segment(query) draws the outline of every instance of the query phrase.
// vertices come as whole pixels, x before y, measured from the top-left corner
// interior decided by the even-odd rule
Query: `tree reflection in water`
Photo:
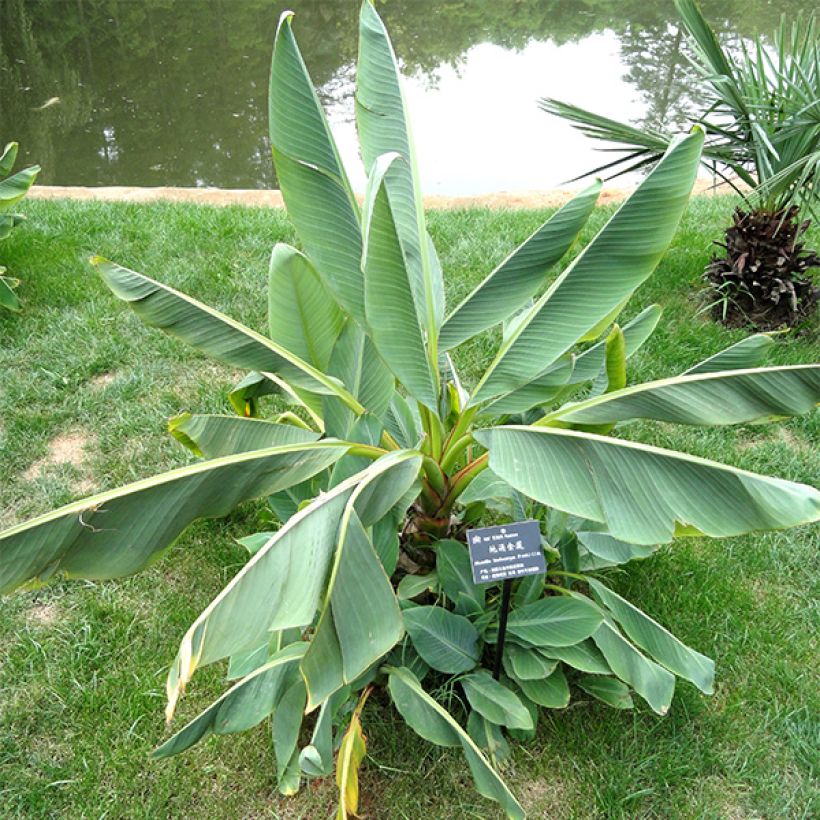
[[[0,5],[0,140],[19,140],[23,162],[41,163],[43,184],[275,187],[267,140],[267,78],[273,34],[280,12],[291,5],[296,9],[299,41],[321,96],[336,121],[350,117],[359,0],[299,0],[290,4],[274,0],[1,0]],[[471,46],[487,42],[515,51],[534,41],[560,43],[581,42],[589,34],[610,30],[618,37],[626,79],[639,92],[645,106],[644,123],[687,119],[690,83],[671,0],[626,0],[392,0],[380,7],[406,71],[435,87],[437,72],[444,64],[458,68]],[[803,3],[783,0],[775,6],[764,0],[708,0],[702,4],[708,17],[743,35],[773,29],[781,12],[794,13]],[[572,99],[571,77],[562,98]],[[588,71],[597,70],[592,54]]]

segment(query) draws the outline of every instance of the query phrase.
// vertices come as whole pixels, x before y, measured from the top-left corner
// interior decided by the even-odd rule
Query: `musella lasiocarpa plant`
[[[557,277],[550,273],[573,245],[596,203],[598,182],[558,210],[456,306],[445,305],[442,265],[427,230],[399,72],[387,32],[370,2],[362,5],[355,107],[362,156],[369,178],[362,207],[354,195],[285,13],[276,33],[270,85],[270,130],[274,164],[300,248],[277,244],[270,259],[267,334],[260,333],[151,278],[97,257],[93,262],[105,283],[145,321],[248,373],[229,396],[236,415],[183,415],[170,421],[171,433],[204,460],[70,505],[0,534],[0,591],[61,576],[103,579],[133,574],[151,563],[195,518],[225,515],[247,499],[266,498],[279,525],[243,539],[251,558],[190,625],[167,680],[168,720],[198,668],[227,659],[229,689],[154,752],[158,758],[180,753],[210,734],[237,732],[269,719],[280,789],[292,795],[305,779],[337,773],[340,818],[358,811],[358,769],[366,753],[364,701],[375,688],[383,688],[408,726],[433,744],[462,749],[478,791],[518,818],[524,810],[498,772],[510,742],[533,737],[541,709],[562,709],[577,691],[620,709],[632,709],[636,696],[660,715],[669,709],[678,677],[712,693],[715,664],[610,588],[606,569],[643,557],[680,536],[725,537],[798,525],[820,517],[820,494],[813,488],[628,440],[624,423],[637,418],[686,425],[727,425],[809,413],[820,398],[820,366],[760,367],[772,339],[755,335],[678,375],[630,386],[627,365],[661,319],[655,305],[619,323],[631,295],[652,274],[676,231],[699,165],[704,134],[698,129],[674,142],[642,184]],[[464,533],[469,526],[515,520],[538,521],[547,571],[514,582],[500,675],[491,675],[497,651],[500,587],[474,584]],[[450,354],[462,343],[497,325],[504,327],[494,357],[476,385],[462,385]],[[267,412],[266,397],[275,394],[295,407],[277,415]]]

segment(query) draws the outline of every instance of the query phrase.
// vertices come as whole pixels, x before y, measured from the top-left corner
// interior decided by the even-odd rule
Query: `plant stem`
[[[425,456],[423,462],[423,469],[431,486],[438,495],[441,500],[447,495],[448,483],[447,478],[441,467],[435,460],[428,456]]]
[[[443,447],[443,451],[445,458],[453,442],[457,443],[462,438],[469,426],[478,411],[478,407],[465,408],[460,414],[456,422],[445,440]]]
[[[389,451],[385,449],[371,445],[368,445],[360,443],[352,443],[347,453],[350,455],[364,456],[370,458],[377,459],[383,455],[387,454]],[[343,444],[347,442],[342,442]]]
[[[448,514],[451,509],[453,504],[461,494],[478,474],[487,468],[489,454],[485,453],[467,465],[451,479],[451,487],[436,515],[440,516]]]
[[[402,449],[400,445],[396,441],[388,431],[384,430],[382,431],[381,440],[382,444],[388,449],[393,450],[397,450]]]
[[[472,434],[468,433],[457,440],[450,447],[446,449],[442,457],[441,464],[441,468],[445,473],[449,473],[463,453],[473,440]]]
[[[429,454],[436,460],[441,457],[442,447],[442,430],[441,423],[437,416],[426,406],[419,403],[419,408],[423,426],[428,437],[425,443],[429,445]]]

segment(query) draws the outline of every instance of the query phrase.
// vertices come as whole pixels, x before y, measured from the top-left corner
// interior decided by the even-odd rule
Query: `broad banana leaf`
[[[820,492],[809,486],[760,475],[682,453],[582,432],[551,427],[496,427],[475,432],[475,438],[489,450],[489,467],[506,482],[538,502],[605,524],[614,537],[631,543],[649,545],[669,542],[677,535],[733,536],[757,530],[776,530],[814,521],[820,518]]]
[[[294,425],[277,423],[265,420],[233,416],[211,415],[194,415],[184,413],[169,420],[168,429],[174,437],[200,457],[215,458],[277,446],[318,441],[320,434]]]
[[[343,328],[345,317],[308,258],[294,248],[283,243],[276,243],[272,252],[269,271],[268,308],[269,337],[274,342],[320,370],[326,371],[336,341]]]
[[[476,405],[527,384],[578,341],[608,318],[653,272],[672,238],[685,207],[696,175],[703,142],[703,131],[697,127],[692,133],[675,141],[655,168],[618,210],[600,232],[548,289],[502,346],[474,392],[470,404]]]
[[[509,818],[521,820],[525,817],[523,809],[469,735],[441,705],[425,692],[412,672],[407,668],[385,667],[384,671],[388,674],[388,685],[394,704],[408,725],[423,738],[437,745],[462,748],[473,776],[477,791],[484,796],[499,803]]]
[[[644,655],[622,636],[613,622],[608,620],[603,622],[597,631],[593,636],[593,640],[609,665],[618,678],[631,686],[651,707],[657,713],[663,715],[668,711],[675,690],[675,678],[673,674]]]
[[[565,354],[550,366],[534,380],[523,386],[489,403],[482,411],[492,416],[517,413],[522,413],[533,407],[549,403],[560,395],[572,378],[575,360],[571,354]]]
[[[597,580],[588,576],[587,580],[597,600],[608,609],[630,639],[670,671],[690,681],[706,694],[712,694],[714,690],[714,661],[690,648],[639,609]]]
[[[290,219],[308,255],[344,310],[358,321],[364,324],[364,294],[360,263],[362,246],[359,209],[327,122],[291,29],[292,11],[282,13],[275,38],[269,95],[270,140],[277,177]]]
[[[388,366],[412,396],[435,412],[437,408],[437,371],[432,370],[423,330],[418,321],[408,260],[408,249],[403,243],[392,205],[395,198],[387,193],[402,179],[398,169],[404,162],[398,154],[385,154],[377,160],[370,175],[363,209],[365,244],[363,264],[365,283],[365,300],[367,321],[374,344]]]
[[[357,412],[363,412],[361,406],[339,382],[269,339],[208,306],[154,280],[99,257],[93,257],[92,261],[105,282],[116,296],[129,304],[139,318],[149,326],[157,327],[224,362],[234,366],[278,375],[293,386],[320,393],[336,395]]]
[[[5,176],[10,173],[16,161],[19,145],[17,142],[9,142],[4,148],[2,154],[0,154],[0,176]]]
[[[380,156],[394,152],[405,160],[393,166],[387,194],[396,232],[403,249],[407,275],[420,326],[424,332],[431,350],[431,361],[436,362],[436,338],[444,313],[444,289],[441,269],[426,230],[420,182],[397,61],[387,32],[372,3],[366,0],[361,6],[355,104],[360,146],[366,172],[371,176]]]
[[[24,198],[34,182],[40,170],[40,166],[35,165],[24,169],[11,176],[4,179],[0,180],[0,212],[7,210]]]
[[[622,327],[625,344],[625,352],[627,359],[639,350],[654,331],[660,319],[662,312],[661,306],[656,305],[650,305]],[[576,356],[574,369],[571,376],[570,383],[575,384],[596,379],[605,368],[606,340],[604,339]]]
[[[560,209],[492,271],[449,315],[441,328],[440,350],[448,350],[487,329],[507,319],[517,310],[523,307],[544,283],[548,270],[564,256],[589,218],[601,190],[601,181],[596,181]]]
[[[0,240],[7,238],[15,227],[25,221],[24,215],[18,214],[0,213]]]
[[[391,399],[395,394],[395,378],[379,355],[372,341],[356,323],[349,321],[341,332],[331,356],[328,373],[340,380],[364,408],[376,418],[383,419]],[[323,400],[323,412],[326,434],[346,439],[358,415],[339,399],[327,396]]]
[[[8,309],[14,311],[20,310],[20,302],[13,288],[19,284],[19,280],[1,275],[7,270],[3,267],[0,267],[0,306]]]
[[[665,422],[709,426],[759,422],[800,415],[811,412],[820,400],[820,365],[794,365],[786,366],[689,375],[660,380],[618,390],[574,404],[569,404],[545,416],[536,426],[558,423],[579,424],[609,424],[632,419],[650,419]]]
[[[0,533],[0,593],[6,593],[33,579],[44,581],[56,573],[91,579],[109,579],[137,573],[168,546],[196,518],[225,516],[243,501],[264,496],[304,480],[324,469],[344,455],[351,445],[329,440],[274,447],[207,461],[174,470],[72,503]]]
[[[466,698],[473,709],[492,723],[512,729],[530,730],[534,728],[532,716],[514,692],[492,677],[489,671],[482,669],[468,674],[460,679]]]
[[[237,683],[217,700],[179,731],[153,751],[152,758],[165,758],[181,753],[212,733],[227,734],[246,730],[256,725],[274,711],[284,691],[291,682],[308,645],[305,641],[289,645],[275,654],[262,665]]]
[[[298,792],[301,779],[298,742],[303,718],[306,698],[305,682],[297,675],[296,678],[284,692],[274,713],[271,727],[279,792],[285,795],[292,795]]]
[[[690,375],[740,369],[754,368],[762,365],[775,342],[770,334],[755,334],[745,338],[733,345],[702,361],[686,371],[682,375]]]
[[[307,712],[311,711],[348,683],[352,683],[394,646],[403,635],[402,617],[393,588],[378,556],[354,509],[356,499],[355,492],[348,503],[339,528],[338,539],[324,603],[309,649],[301,663],[301,670],[308,689]],[[366,591],[366,606],[362,602],[362,591]]]
[[[168,705],[165,713],[172,718],[179,695],[198,667],[259,646],[272,631],[309,625],[314,618],[334,551],[340,524],[348,503],[355,494],[355,511],[364,525],[370,526],[382,517],[415,481],[422,457],[411,451],[397,451],[379,459],[365,470],[317,497],[312,503],[290,518],[274,537],[251,558],[193,623],[184,637],[167,681]]]
[[[279,393],[283,388],[261,373],[252,370],[238,382],[227,395],[228,400],[238,415],[249,417],[255,417],[258,412],[258,398]]]

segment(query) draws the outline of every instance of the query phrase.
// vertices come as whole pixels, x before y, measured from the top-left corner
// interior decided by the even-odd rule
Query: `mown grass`
[[[165,420],[180,411],[228,412],[225,394],[238,375],[142,325],[104,289],[84,260],[97,252],[174,285],[260,329],[264,329],[266,264],[272,242],[294,238],[284,215],[275,211],[162,204],[144,205],[28,201],[29,222],[2,245],[3,261],[22,280],[23,315],[0,314],[0,515],[5,526],[69,500],[186,462],[187,456],[165,433]],[[717,693],[709,699],[682,683],[669,716],[660,719],[645,708],[622,714],[582,699],[544,719],[535,742],[518,747],[505,775],[533,817],[783,818],[818,816],[820,795],[816,785],[820,704],[816,664],[819,529],[814,528],[721,541],[685,540],[612,577],[616,587],[692,646],[717,659]],[[195,524],[153,568],[133,578],[107,583],[63,582],[3,599],[0,608],[0,817],[326,817],[332,815],[332,783],[309,784],[296,799],[278,797],[267,724],[245,734],[210,739],[179,759],[153,763],[147,753],[167,734],[162,721],[164,677],[184,630],[245,559],[233,538],[255,530],[260,507],[250,504],[225,520]],[[475,795],[461,757],[421,742],[379,698],[372,698],[364,715],[370,753],[362,777],[363,811],[369,818],[495,817],[493,805]],[[733,204],[729,199],[696,199],[656,276],[637,295],[629,314],[656,300],[666,309],[659,331],[632,363],[633,380],[671,375],[742,337],[698,315],[699,272]],[[634,425],[629,436],[795,480],[820,484],[820,414],[775,426],[696,431],[664,425]],[[543,220],[545,213],[472,210],[431,213],[431,229],[443,259],[452,303]],[[199,675],[181,709],[180,724],[224,690],[220,669],[208,668]],[[783,364],[818,360],[817,335],[782,339],[772,359]],[[491,335],[465,346],[458,362],[472,381],[491,352]],[[607,216],[600,210],[587,234]]]

